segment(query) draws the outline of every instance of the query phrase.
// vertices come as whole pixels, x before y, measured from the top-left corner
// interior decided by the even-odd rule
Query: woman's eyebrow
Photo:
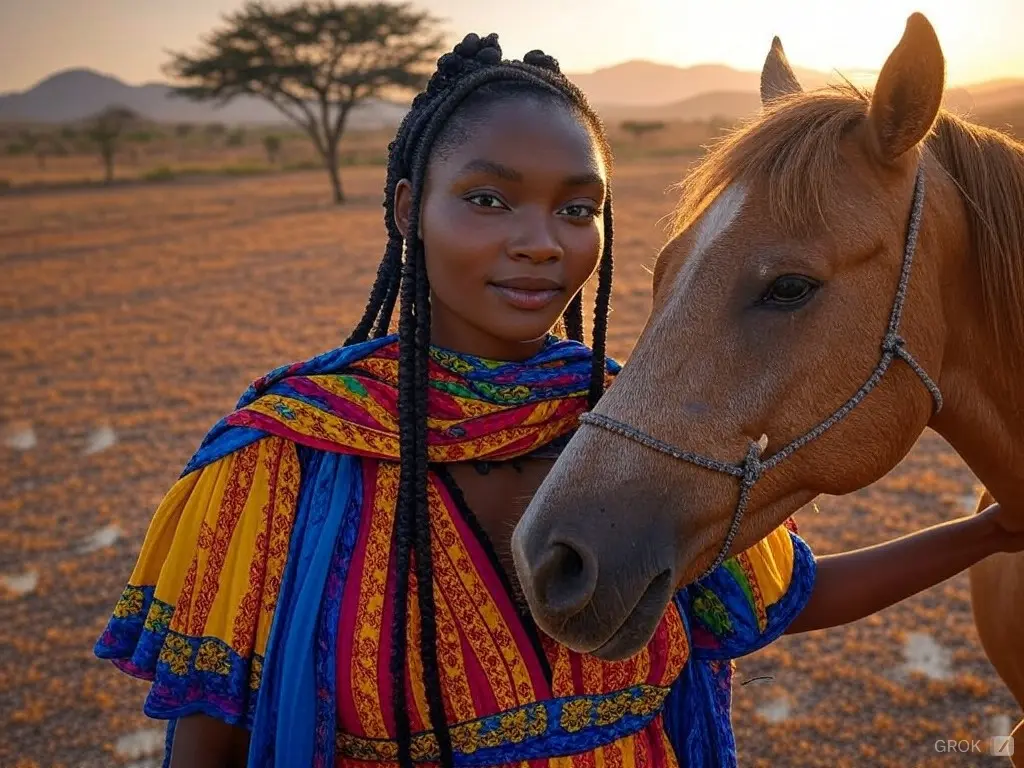
[[[521,182],[523,179],[523,175],[514,169],[496,162],[484,159],[474,159],[470,161],[460,170],[459,175],[464,175],[472,173],[483,173],[495,176],[513,182]]]
[[[520,171],[492,160],[479,158],[468,161],[459,171],[460,176],[475,173],[482,173],[494,176],[512,182],[522,182],[524,177]],[[563,185],[573,187],[593,185],[603,185],[605,180],[597,171],[589,171],[568,176],[563,181]]]
[[[565,178],[564,183],[567,186],[576,186],[603,185],[606,181],[600,174],[594,171],[589,171],[584,173],[571,175]]]

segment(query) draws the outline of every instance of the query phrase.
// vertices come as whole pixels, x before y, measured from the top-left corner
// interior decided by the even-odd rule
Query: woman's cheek
[[[586,230],[577,234],[577,238],[570,240],[571,244],[566,255],[566,271],[577,289],[587,282],[599,264],[603,241],[599,232],[591,230]]]

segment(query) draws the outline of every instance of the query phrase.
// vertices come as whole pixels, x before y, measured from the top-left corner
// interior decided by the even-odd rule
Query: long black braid
[[[580,114],[587,122],[609,165],[611,157],[602,123],[580,90],[564,77],[556,60],[540,51],[530,51],[521,62],[503,60],[496,33],[483,38],[472,33],[442,57],[425,90],[415,98],[390,147],[384,203],[388,242],[363,316],[345,343],[352,344],[388,335],[395,306],[399,304],[399,374],[400,474],[394,533],[397,577],[390,670],[394,689],[393,709],[398,743],[399,764],[404,768],[413,766],[406,684],[409,587],[414,567],[421,628],[423,674],[431,727],[438,742],[440,765],[450,768],[454,763],[437,658],[437,633],[433,585],[430,521],[428,510],[427,406],[428,394],[428,353],[430,342],[430,302],[424,248],[419,236],[421,203],[428,164],[433,153],[464,136],[466,117],[476,108],[527,92],[560,100]],[[612,278],[612,206],[610,193],[603,208],[604,242],[599,268],[592,335],[593,361],[589,400],[592,407],[604,391],[606,337]],[[395,219],[395,191],[400,180],[408,178],[411,188],[411,213],[404,239]],[[564,311],[562,319],[568,338],[584,341],[582,290]]]

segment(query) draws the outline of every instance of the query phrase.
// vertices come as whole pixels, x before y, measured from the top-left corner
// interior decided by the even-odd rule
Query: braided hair
[[[419,235],[419,219],[428,161],[467,135],[473,115],[488,105],[524,94],[560,101],[586,121],[609,166],[611,158],[603,126],[581,91],[561,73],[557,60],[536,49],[519,61],[503,60],[496,33],[482,38],[472,33],[441,58],[424,91],[417,95],[389,147],[384,203],[388,241],[363,316],[344,344],[359,343],[388,335],[396,302],[400,303],[399,322],[399,368],[400,480],[394,532],[397,576],[390,670],[393,680],[393,708],[400,766],[412,768],[411,731],[406,689],[408,602],[413,566],[421,626],[422,664],[430,724],[437,741],[441,765],[448,768],[454,764],[437,658],[437,637],[428,500],[427,415],[430,306],[424,247]],[[604,390],[606,337],[612,278],[612,202],[608,194],[603,209],[604,236],[593,326],[593,359],[589,398],[592,407]],[[582,289],[567,306],[562,319],[568,338],[583,342]],[[411,211],[405,238],[395,221],[395,191],[402,178],[411,183]]]

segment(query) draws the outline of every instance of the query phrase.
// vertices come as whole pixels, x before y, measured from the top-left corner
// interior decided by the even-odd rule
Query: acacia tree
[[[276,135],[268,135],[263,138],[263,144],[269,163],[273,165],[277,163],[282,143],[280,137]]]
[[[648,133],[659,131],[665,128],[665,123],[661,121],[624,121],[621,125],[622,129],[628,132],[636,139],[640,139]]]
[[[353,108],[371,98],[385,98],[421,88],[443,47],[437,19],[404,3],[381,2],[340,4],[334,0],[302,0],[283,6],[272,6],[260,1],[249,1],[241,10],[223,17],[224,26],[205,37],[197,53],[174,53],[165,71],[177,82],[174,93],[198,101],[209,100],[224,104],[241,95],[254,95],[266,100],[309,135],[329,175],[335,201],[341,203],[344,199],[338,164],[338,144]]]
[[[21,146],[26,153],[30,153],[35,155],[39,169],[44,170],[46,166],[46,159],[49,151],[52,147],[53,143],[50,137],[42,133],[27,129],[20,131],[20,140]]]
[[[114,177],[114,162],[121,139],[127,128],[138,121],[138,116],[129,109],[118,106],[113,106],[104,110],[89,121],[86,130],[87,137],[94,143],[100,154],[105,170],[105,183],[110,184]]]

